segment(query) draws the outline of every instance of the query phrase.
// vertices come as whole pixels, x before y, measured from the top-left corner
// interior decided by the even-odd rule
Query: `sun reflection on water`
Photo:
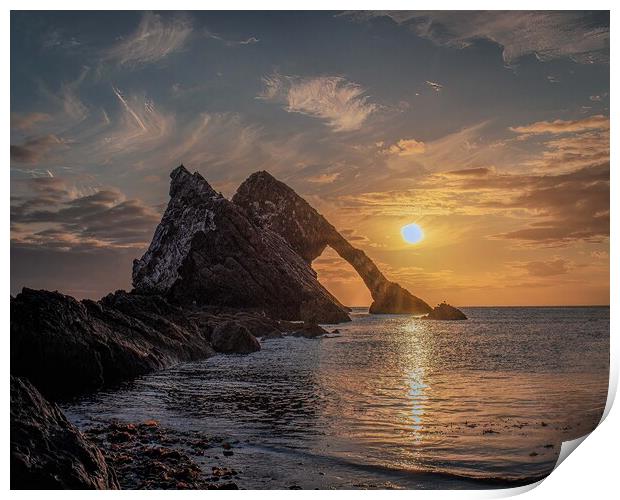
[[[409,384],[410,388],[409,395],[412,404],[411,413],[412,427],[415,439],[418,440],[421,438],[419,432],[423,429],[422,418],[424,414],[424,406],[428,398],[425,393],[425,390],[429,387],[424,382],[424,370],[421,366],[416,368],[412,369],[409,375]]]
[[[424,432],[424,416],[429,398],[427,392],[430,388],[426,375],[432,362],[432,340],[428,334],[428,330],[422,327],[420,321],[415,317],[403,325],[403,334],[407,340],[408,348],[406,352],[407,359],[405,365],[410,368],[404,375],[404,385],[407,391],[407,395],[410,405],[409,424],[413,432],[412,436],[417,443],[421,440]]]

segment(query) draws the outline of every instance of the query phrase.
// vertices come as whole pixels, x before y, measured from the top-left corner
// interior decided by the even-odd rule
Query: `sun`
[[[424,239],[424,233],[421,227],[418,224],[412,223],[407,225],[406,225],[401,228],[401,234],[403,238],[406,242],[410,244],[414,244],[418,243]]]

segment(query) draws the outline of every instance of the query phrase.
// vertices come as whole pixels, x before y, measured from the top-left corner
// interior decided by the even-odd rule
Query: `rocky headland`
[[[138,442],[129,448],[140,452],[129,457],[117,444],[93,435],[88,438],[69,423],[54,403],[182,362],[207,358],[216,353],[247,354],[261,349],[260,341],[287,335],[316,338],[328,333],[317,324],[350,321],[349,310],[320,284],[311,264],[328,245],[356,269],[373,296],[370,313],[428,313],[428,319],[465,319],[453,311],[436,311],[396,283],[389,281],[364,252],[353,247],[330,223],[290,188],[264,171],[253,174],[241,186],[231,201],[218,194],[199,173],[192,174],[181,165],[171,173],[170,201],[146,253],[133,266],[133,291],[116,291],[98,301],[77,299],[60,293],[26,288],[11,300],[11,488],[113,489],[122,486],[206,487],[221,476],[230,480],[235,474],[219,471],[210,478],[201,478],[189,459],[180,460],[184,466],[167,464],[177,452],[142,450]],[[155,479],[147,468],[148,454],[160,455],[161,477]],[[140,471],[147,475],[134,481],[124,477],[118,481],[112,467],[135,478]],[[147,427],[125,432],[129,436],[143,436],[154,430]],[[95,441],[104,446],[105,458]],[[224,487],[236,487],[229,480]]]

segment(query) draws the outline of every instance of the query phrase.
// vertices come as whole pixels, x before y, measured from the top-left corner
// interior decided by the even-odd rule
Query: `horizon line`
[[[453,307],[466,308],[482,307],[487,308],[511,308],[509,307],[548,308],[561,307],[568,308],[570,307],[575,308],[598,307],[610,307],[610,304],[588,304],[566,305],[562,304],[544,305],[529,305],[524,305],[459,305]],[[369,308],[371,305],[364,305],[352,306],[350,305],[345,307],[354,308]]]

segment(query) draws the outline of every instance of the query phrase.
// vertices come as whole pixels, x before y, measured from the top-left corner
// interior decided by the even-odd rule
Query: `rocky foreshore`
[[[182,165],[171,173],[170,202],[145,255],[134,263],[132,292],[116,291],[98,301],[77,299],[57,292],[24,288],[11,302],[11,488],[17,488],[183,488],[234,487],[233,472],[219,469],[207,478],[201,476],[191,458],[176,449],[165,449],[152,438],[161,433],[159,427],[145,424],[84,435],[68,422],[54,403],[182,362],[208,358],[218,352],[228,354],[247,354],[260,350],[260,341],[285,336],[316,338],[328,333],[317,324],[350,321],[349,310],[321,285],[310,265],[328,244],[356,269],[373,295],[372,313],[434,313],[429,306],[396,283],[388,281],[365,253],[353,247],[317,212],[291,189],[265,172],[254,174],[243,184],[231,202],[215,191],[199,173],[190,174]]]
[[[120,489],[239,489],[235,479],[243,472],[226,465],[224,458],[234,455],[234,445],[223,439],[195,431],[178,431],[162,426],[156,419],[137,423],[115,422],[89,427],[84,434],[102,450],[107,462],[117,471]]]
[[[101,451],[67,420],[57,405],[46,400],[32,384],[25,379],[11,376],[10,387],[11,406],[10,425],[11,456],[10,460],[11,478],[11,489],[118,489],[119,485],[115,473],[107,463]]]

